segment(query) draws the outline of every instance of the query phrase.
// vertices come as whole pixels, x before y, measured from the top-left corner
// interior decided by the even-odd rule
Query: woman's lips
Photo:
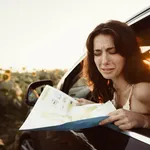
[[[101,68],[102,72],[106,73],[110,73],[115,69],[113,68]]]

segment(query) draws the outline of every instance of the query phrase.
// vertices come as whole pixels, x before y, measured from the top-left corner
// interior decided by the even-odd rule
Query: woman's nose
[[[102,57],[101,63],[104,65],[108,64],[109,60],[108,55],[107,54],[103,54]]]

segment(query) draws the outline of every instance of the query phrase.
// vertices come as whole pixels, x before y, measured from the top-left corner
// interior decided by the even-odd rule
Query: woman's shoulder
[[[141,101],[141,102],[146,100],[150,101],[150,83],[146,82],[141,82],[134,85],[134,94],[136,98],[137,99]]]
[[[150,87],[150,82],[140,82],[136,84],[134,84],[134,86],[139,87],[145,87],[143,88],[147,87],[145,88]]]

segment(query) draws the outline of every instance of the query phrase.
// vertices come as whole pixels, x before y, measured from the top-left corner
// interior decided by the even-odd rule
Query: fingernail
[[[102,125],[102,122],[100,122],[99,125]]]

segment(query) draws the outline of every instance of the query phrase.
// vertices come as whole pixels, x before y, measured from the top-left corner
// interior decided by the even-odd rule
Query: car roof
[[[139,12],[134,15],[125,22],[129,25],[135,24],[134,23],[148,16],[149,14],[150,16],[150,4],[149,6],[143,9]]]

